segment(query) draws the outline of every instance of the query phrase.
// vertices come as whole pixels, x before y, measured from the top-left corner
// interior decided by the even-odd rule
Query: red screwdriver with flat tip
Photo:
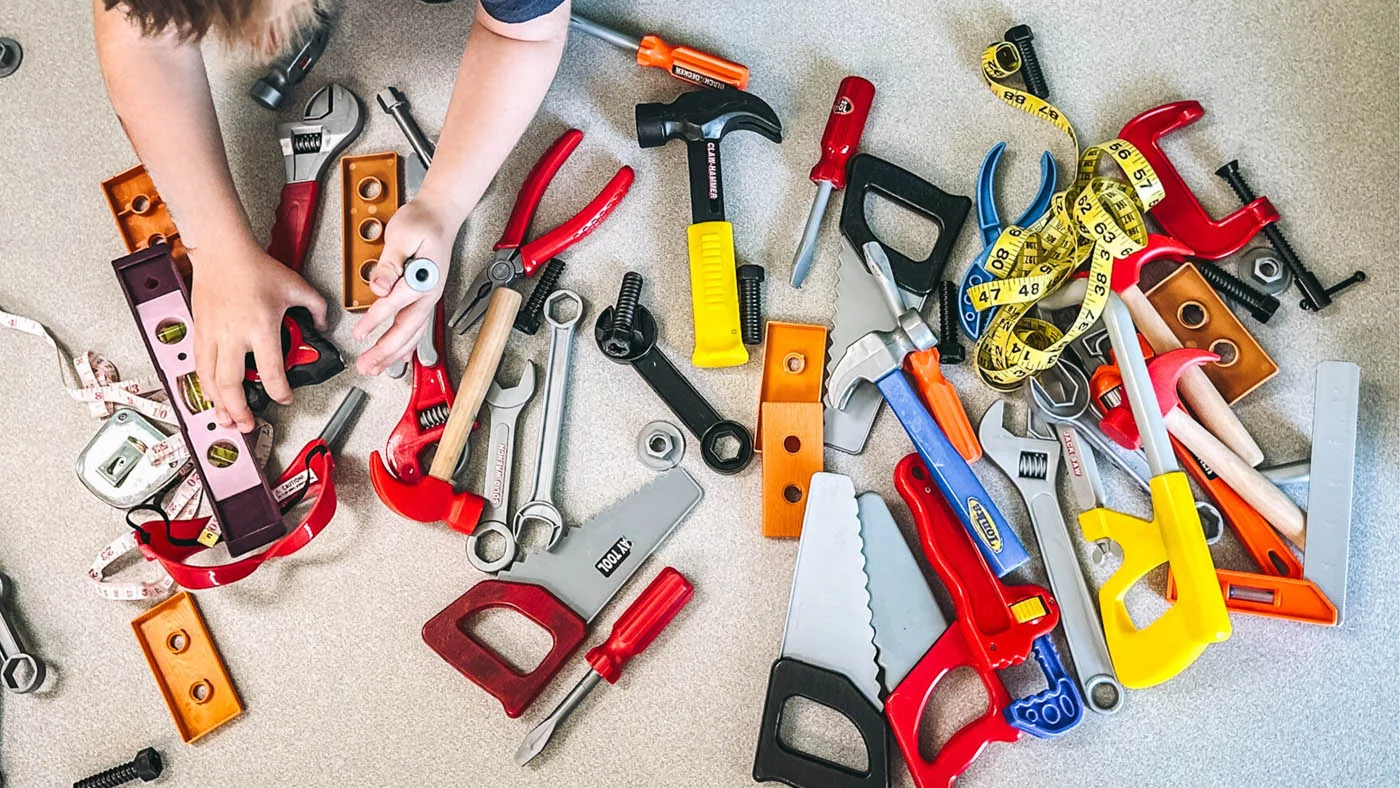
[[[644,651],[694,595],[693,586],[680,572],[671,567],[666,567],[616,621],[607,640],[587,653],[586,658],[592,668],[567,695],[557,708],[526,736],[515,755],[517,765],[523,766],[543,750],[558,726],[582,701],[602,678],[611,684],[616,682],[626,664],[634,657]]]

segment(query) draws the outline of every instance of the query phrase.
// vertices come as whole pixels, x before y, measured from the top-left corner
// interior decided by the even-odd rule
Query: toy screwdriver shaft
[[[858,76],[847,76],[841,82],[821,140],[821,157],[810,173],[810,179],[818,184],[818,189],[793,262],[791,285],[799,289],[807,275],[815,252],[816,240],[832,191],[844,187],[846,178],[846,164],[858,147],[873,100],[875,89],[872,83]]]
[[[663,68],[679,79],[706,87],[718,89],[729,87],[746,89],[750,73],[747,67],[705,52],[681,45],[673,46],[654,35],[637,38],[606,27],[577,15],[571,15],[570,22],[572,27],[624,50],[635,53],[638,65]]]
[[[666,567],[616,621],[606,642],[589,651],[586,658],[592,668],[569,693],[554,711],[526,736],[515,755],[517,765],[523,766],[543,750],[558,726],[582,701],[602,678],[614,684],[629,660],[645,650],[693,596],[693,585],[675,568]]]

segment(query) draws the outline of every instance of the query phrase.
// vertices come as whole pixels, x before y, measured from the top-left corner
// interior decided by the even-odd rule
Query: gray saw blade
[[[878,285],[867,269],[860,254],[843,238],[838,260],[836,305],[826,369],[828,379],[851,344],[872,331],[887,331],[895,327],[896,321],[885,302]],[[827,446],[851,454],[858,454],[862,452],[883,399],[878,389],[871,383],[862,383],[856,386],[845,408],[839,411],[826,406],[824,410],[824,441]],[[906,307],[921,309],[925,298],[900,290]]]
[[[887,694],[895,689],[947,628],[947,623],[922,572],[883,499],[877,493],[867,492],[858,497],[860,529],[865,559],[877,661],[883,671],[881,679]]]
[[[817,472],[811,480],[791,592],[782,648],[782,656],[842,674],[851,680],[878,710],[883,708],[876,659],[875,639],[861,538],[861,526],[853,485],[848,476]]]
[[[551,550],[530,554],[499,574],[498,579],[537,584],[544,587],[588,622],[592,620],[651,553],[657,549],[703,498],[703,490],[684,469],[677,467],[662,474],[649,484],[634,492],[579,527],[567,529],[565,537]]]

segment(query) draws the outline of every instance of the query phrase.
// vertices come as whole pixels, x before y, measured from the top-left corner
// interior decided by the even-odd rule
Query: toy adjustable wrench
[[[1026,732],[1039,737],[1058,735],[1075,726],[1082,717],[1083,701],[1077,686],[1064,668],[1049,635],[1059,622],[1060,610],[1050,593],[1035,585],[1004,586],[978,554],[970,538],[918,455],[907,456],[895,467],[895,487],[913,513],[924,552],[952,598],[957,615],[955,621],[886,700],[886,713],[919,788],[950,785],[990,741],[1015,742]],[[990,703],[979,718],[952,735],[930,762],[919,753],[918,726],[938,681],[959,667],[970,667],[980,679]],[[1020,664],[1033,655],[1049,687],[1029,697],[1012,699],[997,671]]]
[[[364,121],[359,100],[348,88],[332,83],[320,89],[307,102],[302,118],[297,122],[279,124],[278,133],[284,159],[286,179],[276,211],[268,249],[268,253],[296,272],[301,272],[308,249],[321,190],[320,180],[330,164],[360,133]]]
[[[1124,554],[1121,566],[1101,587],[1099,596],[1106,640],[1121,683],[1130,688],[1153,686],[1174,677],[1198,657],[1209,644],[1229,639],[1231,626],[1187,478],[1172,456],[1166,429],[1130,317],[1117,292],[1111,291],[1102,317],[1122,373],[1125,392],[1141,434],[1152,477],[1149,482],[1155,519],[1149,522],[1100,507],[1080,514],[1080,525],[1086,540],[1113,539]],[[1133,624],[1124,601],[1130,587],[1161,563],[1168,562],[1179,583],[1179,599],[1157,620],[1140,630]]]
[[[421,457],[429,447],[436,445],[440,439],[454,400],[454,389],[447,373],[445,359],[440,349],[445,348],[444,306],[440,300],[435,309],[432,331],[426,333],[413,354],[410,400],[400,420],[389,434],[382,459],[377,452],[371,455],[371,463],[383,463],[395,478],[412,486],[423,478],[425,471]]]
[[[829,409],[842,409],[863,380],[874,382],[931,470],[936,483],[950,501],[987,562],[1000,577],[1030,560],[1021,542],[1008,525],[976,475],[926,409],[903,372],[904,361],[909,355],[934,347],[938,341],[916,308],[905,309],[883,250],[878,241],[865,244],[865,263],[887,303],[887,308],[899,316],[898,324],[890,331],[873,330],[851,344],[832,369],[825,400]]]

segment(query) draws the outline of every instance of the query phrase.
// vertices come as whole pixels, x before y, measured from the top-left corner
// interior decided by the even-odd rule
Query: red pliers
[[[448,323],[459,333],[465,333],[485,312],[493,291],[533,274],[539,266],[588,235],[611,213],[628,191],[634,179],[634,171],[628,166],[622,166],[597,196],[574,217],[529,243],[525,239],[539,202],[555,175],[584,137],[578,129],[570,129],[561,135],[538,161],[527,177],[518,195],[511,216],[488,264],[467,289]]]

